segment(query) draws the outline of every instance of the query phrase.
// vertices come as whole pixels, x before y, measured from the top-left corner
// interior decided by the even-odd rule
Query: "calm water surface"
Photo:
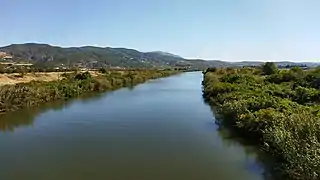
[[[256,154],[253,148],[243,146],[225,135],[214,123],[214,116],[210,108],[203,102],[201,85],[202,77],[201,72],[191,72],[149,82],[130,89],[126,88],[92,97],[79,99],[65,103],[57,102],[0,116],[0,180],[14,180],[18,179],[31,180],[93,180],[97,179],[124,180],[130,179],[149,180],[251,180],[262,179],[263,168],[256,161]]]

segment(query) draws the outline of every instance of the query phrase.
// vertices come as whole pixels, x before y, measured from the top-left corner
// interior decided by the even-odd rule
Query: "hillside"
[[[94,68],[105,67],[170,67],[175,66],[176,62],[184,61],[184,59],[178,56],[166,54],[161,52],[150,52],[144,53],[133,49],[119,48],[113,48],[107,47],[105,48],[88,46],[82,47],[75,47],[65,48],[43,44],[28,43],[26,44],[15,44],[0,48],[0,52],[9,54],[13,56],[13,58],[9,60],[16,62],[27,62],[44,66],[74,66]]]
[[[64,48],[56,46],[52,46],[47,44],[25,43],[27,44],[15,44],[3,47],[0,47],[0,52],[11,58],[7,61],[31,63],[37,66],[58,67],[56,66],[75,67],[73,66],[90,68],[111,67],[158,67],[162,68],[169,67],[187,67],[203,69],[212,66],[219,67],[242,66],[256,66],[261,64],[263,62],[249,62],[251,61],[235,62],[235,63],[217,60],[212,60],[208,61],[199,59],[186,59],[176,55],[166,52],[159,51],[149,52],[141,52],[133,49],[119,48],[85,46],[83,47],[74,47]],[[280,62],[277,64],[283,66],[290,65],[296,65],[296,63],[288,62]],[[306,65],[316,66],[316,63],[310,64],[310,63]]]
[[[152,53],[156,54],[154,53],[160,54],[166,56],[167,56],[178,58],[182,58],[182,57],[171,53],[160,51],[154,51],[149,53]]]
[[[5,52],[13,56],[12,61],[17,61],[30,62],[36,64],[40,64],[49,66],[56,65],[88,67],[95,68],[105,66],[137,67],[149,67],[157,65],[159,66],[160,64],[153,63],[152,61],[148,62],[144,55],[138,51],[129,49],[106,48],[92,47],[88,46],[84,47],[79,47],[63,48],[49,45],[45,44],[38,44],[31,43],[27,44],[16,44],[0,48],[0,51]]]

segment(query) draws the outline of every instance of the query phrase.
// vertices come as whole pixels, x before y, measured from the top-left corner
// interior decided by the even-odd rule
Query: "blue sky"
[[[173,53],[189,58],[218,59],[235,61],[240,60],[277,60],[310,61],[320,62],[320,0],[314,0],[0,0],[0,15],[1,19],[0,36],[0,46],[8,45],[14,43],[39,42],[62,46],[81,46],[86,45],[134,48],[143,51],[161,50]]]

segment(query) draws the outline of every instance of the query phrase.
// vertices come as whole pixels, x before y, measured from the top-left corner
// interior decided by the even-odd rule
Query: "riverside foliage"
[[[35,81],[28,83],[24,83],[13,85],[8,85],[0,87],[0,111],[2,112],[12,111],[23,108],[37,105],[54,100],[63,99],[67,99],[79,96],[82,94],[90,92],[98,92],[115,89],[123,87],[133,86],[137,84],[142,83],[148,80],[168,76],[179,72],[178,71],[168,70],[130,70],[128,71],[104,71],[104,73],[94,77],[89,72],[79,73],[65,73],[61,80],[48,82]]]
[[[268,64],[273,69],[271,73],[263,72],[264,68],[221,69],[211,68],[204,72],[204,97],[210,103],[218,106],[219,121],[221,125],[231,128],[244,137],[260,145],[261,149],[274,156],[275,162],[272,171],[276,179],[320,179],[320,68],[316,68],[312,70],[304,71],[299,68],[277,71],[272,65]]]

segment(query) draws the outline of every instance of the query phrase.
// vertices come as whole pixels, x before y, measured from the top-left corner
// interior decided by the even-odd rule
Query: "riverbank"
[[[63,99],[67,99],[81,95],[88,92],[98,92],[117,89],[122,87],[133,86],[151,79],[159,78],[169,76],[177,73],[180,71],[162,70],[164,71],[156,70],[140,70],[138,71],[132,70],[130,71],[107,71],[102,74],[93,74],[88,72],[80,73],[66,73],[59,75],[60,80],[48,81],[33,81],[26,83],[20,83],[13,85],[5,85],[0,87],[0,112],[3,113],[27,107],[34,106],[54,100]]]
[[[263,75],[259,69],[253,69],[245,68],[243,69],[212,69],[211,72],[204,72],[203,89],[205,99],[212,105],[217,106],[217,111],[220,116],[219,123],[234,130],[241,136],[260,146],[262,150],[273,156],[275,161],[271,170],[274,175],[274,179],[319,179],[320,173],[319,165],[320,159],[320,93],[319,89],[320,85],[320,69],[305,71],[298,69],[294,69],[287,71],[283,71],[267,76]]]

